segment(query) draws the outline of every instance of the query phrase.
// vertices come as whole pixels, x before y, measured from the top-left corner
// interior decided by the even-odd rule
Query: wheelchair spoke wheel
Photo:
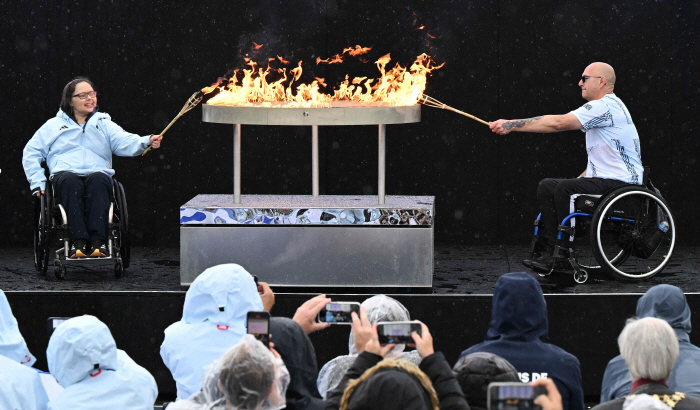
[[[675,243],[675,225],[674,220],[664,200],[646,188],[628,186],[616,190],[603,200],[594,215],[592,224],[594,228],[590,234],[591,247],[598,261],[607,272],[623,280],[637,280],[652,277],[664,269],[671,257]]]
[[[122,269],[128,268],[130,264],[130,245],[129,222],[128,212],[125,193],[122,184],[115,180],[115,199],[117,212],[115,214],[119,225],[119,229],[115,234],[115,245],[119,250],[122,261]]]
[[[46,275],[48,269],[50,249],[49,248],[49,210],[48,199],[46,195],[42,195],[41,197],[36,199],[35,203],[34,216],[35,227],[33,237],[33,247],[34,263],[35,267],[42,275]]]

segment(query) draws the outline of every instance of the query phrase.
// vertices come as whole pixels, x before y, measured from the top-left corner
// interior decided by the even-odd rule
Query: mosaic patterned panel
[[[312,225],[432,225],[434,212],[430,209],[387,209],[375,208],[353,209],[331,209],[307,208],[285,209],[233,208],[197,208],[189,207],[180,209],[180,224],[285,224]]]

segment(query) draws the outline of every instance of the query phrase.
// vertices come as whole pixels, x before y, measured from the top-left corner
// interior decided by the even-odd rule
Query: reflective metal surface
[[[237,263],[269,284],[277,286],[387,287],[432,287],[433,265],[433,227],[363,227],[317,226],[306,227],[292,226],[230,226],[181,227],[180,266],[181,285],[188,285],[206,268],[225,263]]]
[[[345,102],[332,102],[329,107],[319,108],[289,108],[265,106],[261,104],[248,107],[210,105],[206,104],[202,105],[203,121],[214,123],[260,125],[369,125],[415,123],[420,122],[420,105],[404,106],[391,106],[367,103]]]

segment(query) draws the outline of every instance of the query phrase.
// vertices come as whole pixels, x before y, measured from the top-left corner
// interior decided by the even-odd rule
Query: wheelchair
[[[573,278],[576,283],[581,284],[585,283],[591,274],[605,273],[623,281],[636,281],[652,277],[663,270],[671,258],[675,244],[676,232],[674,218],[665,200],[648,178],[649,170],[645,168],[642,185],[623,185],[612,189],[602,195],[578,195],[574,200],[574,212],[565,217],[558,228],[558,234],[553,253],[554,260],[549,273],[540,273],[541,278],[556,272],[557,259],[566,261],[573,271]],[[530,248],[530,254],[533,259],[541,255],[545,248],[539,235],[540,214],[535,221],[534,233]]]
[[[130,241],[128,225],[128,215],[126,198],[122,184],[112,177],[112,186],[113,190],[108,215],[108,231],[107,245],[111,256],[100,258],[94,258],[90,257],[73,259],[69,258],[70,245],[67,215],[63,207],[56,199],[52,182],[47,178],[45,193],[34,199],[34,234],[33,243],[35,268],[44,276],[47,274],[52,246],[55,246],[54,273],[56,278],[62,280],[66,277],[66,265],[82,263],[113,263],[115,278],[120,278],[130,263]]]

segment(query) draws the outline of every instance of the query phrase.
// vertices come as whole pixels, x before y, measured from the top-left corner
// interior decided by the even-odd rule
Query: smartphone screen
[[[413,343],[412,333],[415,332],[419,335],[421,335],[422,327],[419,322],[379,322],[377,325],[377,330],[380,344],[385,345],[395,343]]]
[[[62,323],[72,318],[70,317],[50,317],[47,321],[47,325],[48,337],[50,338],[56,327],[60,325]]]
[[[269,348],[269,323],[270,317],[268,312],[248,312],[247,317],[247,333],[253,335],[256,339],[261,341],[265,346]]]
[[[318,314],[318,321],[322,323],[343,324],[348,324],[352,323],[352,312],[359,314],[360,303],[356,302],[331,302],[324,307]]]
[[[546,389],[542,387],[534,388],[527,383],[521,383],[512,382],[508,383],[491,383],[488,388],[487,400],[489,410],[494,409],[502,410],[541,409],[541,407],[534,404],[534,399],[541,394],[546,394]]]

